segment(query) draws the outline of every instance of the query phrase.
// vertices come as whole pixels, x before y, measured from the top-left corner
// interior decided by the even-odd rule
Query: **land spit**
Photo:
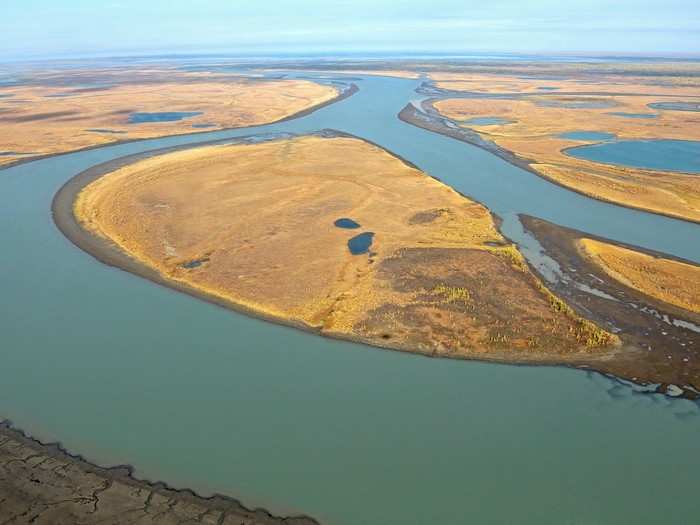
[[[688,88],[682,85],[659,86],[633,79],[621,80],[604,74],[585,84],[570,79],[546,82],[563,91],[540,92],[536,89],[546,83],[541,79],[523,79],[502,75],[434,74],[430,77],[436,80],[432,83],[424,83],[419,91],[430,97],[422,102],[420,111],[414,106],[408,106],[400,115],[404,121],[481,147],[549,181],[590,197],[624,206],[694,222],[700,222],[700,192],[694,176],[681,172],[627,167],[586,160],[567,153],[572,149],[601,141],[594,135],[604,133],[611,134],[613,139],[632,140],[670,139],[677,140],[700,140],[700,121],[696,113],[679,111],[651,112],[648,107],[660,98],[673,100],[677,97],[687,97]],[[578,132],[590,134],[587,138],[575,138],[566,134]],[[655,118],[625,118],[620,115],[649,115]]]
[[[519,217],[527,231],[534,235],[545,251],[558,265],[559,278],[549,285],[577,311],[614,331],[629,345],[641,349],[635,352],[620,353],[616,358],[603,364],[599,370],[638,382],[658,384],[657,391],[694,398],[700,397],[700,317],[697,292],[700,287],[700,267],[694,263],[642,248],[619,243],[528,216]]]

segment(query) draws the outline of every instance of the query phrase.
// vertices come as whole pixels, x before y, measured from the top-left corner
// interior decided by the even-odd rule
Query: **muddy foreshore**
[[[94,464],[80,456],[71,454],[58,443],[44,443],[13,427],[9,421],[0,421],[0,505],[3,523],[26,523],[85,524],[100,523],[115,524],[144,523],[173,524],[264,525],[319,525],[315,519],[304,515],[284,517],[275,516],[263,509],[249,509],[236,499],[216,494],[205,498],[188,489],[176,489],[163,482],[138,479],[130,465],[119,465],[105,468]]]
[[[523,158],[510,151],[503,148],[491,141],[484,139],[475,131],[460,127],[453,123],[447,118],[442,115],[431,105],[439,99],[431,98],[423,102],[425,111],[418,110],[413,104],[407,104],[398,115],[399,119],[411,125],[461,141],[483,149],[522,169],[527,171],[549,182],[565,189],[587,197],[614,205],[642,211],[653,214],[696,224],[700,224],[699,220],[638,206],[629,205],[588,193],[573,187],[566,186],[542,173],[532,167],[533,160]]]
[[[688,264],[694,263],[654,251],[578,231],[522,214],[520,219],[525,229],[537,239],[547,255],[556,261],[561,277],[557,282],[547,284],[577,311],[601,325],[619,331],[624,342],[640,349],[637,353],[624,354],[602,365],[601,371],[644,384],[658,384],[658,391],[696,399],[700,397],[700,334],[692,327],[700,327],[700,315],[654,298],[613,279],[599,267],[583,256],[577,246],[578,239],[587,238],[640,252],[655,257],[659,256]],[[545,277],[533,267],[533,271]]]

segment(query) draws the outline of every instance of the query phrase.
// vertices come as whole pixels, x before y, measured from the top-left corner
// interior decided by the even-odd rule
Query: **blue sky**
[[[35,56],[209,52],[260,54],[282,51],[293,53],[320,52],[399,52],[410,51],[430,53],[468,52],[557,53],[612,53],[700,55],[700,0],[486,0],[477,2],[468,0],[171,0],[2,0],[0,59]]]

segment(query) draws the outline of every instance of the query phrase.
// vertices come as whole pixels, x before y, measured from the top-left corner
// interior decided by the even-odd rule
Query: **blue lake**
[[[681,111],[700,112],[700,103],[696,102],[661,102],[657,103],[651,103],[647,106],[653,109]]]
[[[482,126],[493,125],[499,125],[511,123],[513,121],[498,117],[477,117],[464,121],[465,124],[469,124]]]
[[[658,115],[653,113],[638,113],[616,112],[611,112],[607,114],[621,117],[630,118],[645,119],[658,118]]]
[[[93,128],[91,129],[86,129],[85,131],[96,133],[115,134],[124,134],[127,132],[126,131],[97,128]]]
[[[556,107],[572,109],[602,109],[616,106],[617,104],[613,100],[593,99],[547,99],[545,100],[536,100],[535,105],[542,107]]]
[[[557,136],[561,138],[573,140],[592,141],[606,141],[614,139],[615,135],[611,133],[592,131],[572,131],[570,132],[566,132]]]
[[[178,121],[200,115],[203,113],[201,112],[136,112],[129,115],[128,123],[133,124],[145,123],[164,122]]]
[[[696,141],[668,140],[629,140],[625,141],[607,142],[591,145],[578,147],[567,150],[567,154],[577,158],[598,162],[638,168],[695,173],[700,173],[700,142]]]

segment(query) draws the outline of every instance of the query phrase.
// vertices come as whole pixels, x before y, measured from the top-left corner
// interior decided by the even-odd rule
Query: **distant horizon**
[[[532,51],[527,53],[515,51],[466,51],[449,50],[441,52],[429,52],[417,50],[392,51],[372,50],[330,50],[322,51],[306,50],[290,51],[276,50],[240,52],[232,51],[187,51],[145,50],[128,53],[109,52],[93,53],[42,54],[11,57],[0,56],[0,64],[84,60],[146,60],[150,59],[167,60],[200,59],[245,60],[302,60],[335,61],[355,60],[359,61],[384,60],[452,60],[477,61],[518,59],[523,61],[532,60],[563,61],[588,60],[614,61],[635,60],[664,61],[700,61],[700,53],[638,53],[610,51],[606,52],[564,51],[553,53]]]
[[[495,0],[488,2],[469,0],[356,0],[271,0],[265,3],[243,3],[226,0],[203,0],[197,4],[184,0],[108,0],[100,4],[89,0],[25,0],[6,2],[0,22],[4,42],[0,52],[0,61],[170,54],[234,54],[238,56],[379,54],[384,55],[454,55],[501,54],[568,56],[700,57],[700,4],[695,0],[667,0],[662,4],[655,0],[573,0],[563,3],[558,0]]]

